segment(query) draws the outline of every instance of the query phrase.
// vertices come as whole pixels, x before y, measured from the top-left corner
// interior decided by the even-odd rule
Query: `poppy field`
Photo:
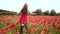
[[[26,34],[26,31],[28,31],[28,34],[60,34],[60,16],[28,16],[27,21],[28,19],[28,26],[27,24],[28,29],[26,30],[24,27],[24,33],[22,34]],[[19,34],[20,32],[20,23],[18,22],[21,16],[12,15],[14,16],[10,15],[0,15],[0,34]]]

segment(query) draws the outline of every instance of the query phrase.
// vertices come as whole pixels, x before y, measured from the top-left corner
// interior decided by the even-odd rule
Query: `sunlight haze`
[[[42,9],[42,11],[48,10],[51,11],[49,10],[54,9],[57,13],[60,12],[60,3],[59,5],[60,1],[60,0],[0,0],[0,9],[12,11],[19,12],[22,8],[25,3],[29,4],[28,5],[28,10],[31,12],[36,10],[37,9]]]

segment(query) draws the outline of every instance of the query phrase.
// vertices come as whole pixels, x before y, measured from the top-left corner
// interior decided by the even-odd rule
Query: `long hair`
[[[28,7],[27,3],[25,3],[21,11],[20,11],[22,14],[27,13],[28,9]]]

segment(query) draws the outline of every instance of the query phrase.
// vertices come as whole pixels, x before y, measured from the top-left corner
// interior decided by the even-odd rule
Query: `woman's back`
[[[27,24],[27,14],[25,13],[23,14],[22,15],[20,20],[20,24]]]

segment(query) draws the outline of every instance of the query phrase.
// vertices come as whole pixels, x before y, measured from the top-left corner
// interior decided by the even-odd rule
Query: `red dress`
[[[27,13],[23,13],[25,14],[22,14],[20,21],[20,24],[27,24]]]

